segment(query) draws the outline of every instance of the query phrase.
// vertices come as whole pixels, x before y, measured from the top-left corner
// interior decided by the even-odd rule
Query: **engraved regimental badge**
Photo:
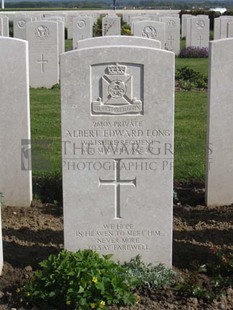
[[[142,37],[144,37],[152,39],[156,39],[157,37],[157,30],[152,26],[146,26],[142,31]]]
[[[42,25],[38,26],[35,30],[35,36],[42,40],[46,39],[49,35],[49,30],[46,26]]]
[[[105,74],[100,78],[99,97],[91,102],[91,111],[92,115],[114,115],[135,114],[142,115],[142,101],[139,99],[133,96],[133,76],[127,73],[127,66],[118,64],[114,64],[112,65],[108,65],[105,69]]]
[[[22,19],[23,20],[19,20],[18,23],[18,27],[20,28],[24,28],[26,24],[26,21]]]

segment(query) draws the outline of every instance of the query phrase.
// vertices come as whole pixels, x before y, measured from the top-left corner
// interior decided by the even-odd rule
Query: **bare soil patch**
[[[34,271],[38,268],[38,263],[52,254],[58,253],[63,247],[63,221],[62,208],[52,204],[43,204],[35,200],[30,208],[22,208],[7,206],[2,208],[3,231],[4,265],[2,276],[0,278],[0,310],[11,309],[20,309],[20,305],[15,304],[16,289],[21,286],[32,276]],[[177,183],[175,187],[178,199],[176,199],[174,206],[174,231],[173,254],[173,268],[184,275],[191,271],[194,265],[204,264],[212,258],[211,249],[228,249],[233,250],[233,205],[229,206],[207,208],[204,204],[204,187],[202,183]],[[165,289],[154,292],[151,290],[141,292],[141,302],[137,305],[123,309],[141,310],[158,309],[183,309],[187,310],[204,309],[210,309],[214,310],[221,309],[233,309],[233,292],[232,288],[227,288],[224,296],[217,300],[210,301],[194,298],[186,298],[172,290],[164,288]],[[208,279],[203,280],[208,284]],[[117,309],[115,306],[111,309]]]

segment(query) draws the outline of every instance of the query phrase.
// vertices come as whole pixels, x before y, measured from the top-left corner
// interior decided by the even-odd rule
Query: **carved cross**
[[[119,219],[121,218],[120,211],[120,190],[121,186],[128,186],[126,185],[136,186],[136,178],[135,178],[131,180],[121,180],[120,175],[120,165],[121,159],[114,159],[115,165],[115,179],[111,180],[101,180],[103,179],[99,178],[99,186],[103,185],[106,186],[114,186],[115,190],[115,214],[114,219]]]

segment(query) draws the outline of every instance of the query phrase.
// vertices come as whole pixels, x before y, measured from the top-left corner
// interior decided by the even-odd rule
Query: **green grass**
[[[177,91],[175,105],[175,160],[174,165],[175,179],[182,180],[199,179],[203,179],[205,174],[205,145],[206,133],[207,111],[207,92],[201,91]],[[31,89],[30,95],[31,97],[31,121],[33,161],[33,175],[36,176],[48,175],[52,173],[61,173],[61,130],[60,107],[60,92],[59,88],[49,89],[40,88],[42,89]],[[207,74],[207,59],[176,59],[176,67],[181,67],[187,65],[194,69],[203,73]],[[43,166],[45,160],[51,163],[51,167]]]
[[[31,89],[30,93],[31,111],[31,125],[32,147],[32,160],[33,176],[39,176],[45,173],[53,172],[61,172],[61,134],[60,91],[58,88],[52,89],[39,88],[41,89]],[[49,161],[51,165],[46,165]]]
[[[174,172],[175,179],[180,180],[203,179],[205,174],[205,152],[206,134],[207,112],[207,92],[199,91],[191,91],[189,92],[181,91],[176,92],[175,109],[175,149]]]
[[[205,149],[207,109],[207,92],[189,91],[191,92],[179,91],[176,92],[175,113],[175,179],[183,180],[204,178],[205,172]],[[38,176],[51,173],[61,173],[61,138],[60,102],[60,95],[58,89],[46,90],[48,89],[31,89],[31,112],[32,134],[33,164],[33,175]],[[44,160],[51,161],[51,166],[44,169]],[[37,162],[39,157],[39,164]]]
[[[68,39],[66,40],[65,41],[65,51],[69,51],[73,49],[73,40],[72,39]]]
[[[180,58],[176,57],[176,69],[179,68],[186,66],[190,67],[190,68],[203,74],[206,76],[208,75],[208,58]]]
[[[208,75],[208,58],[182,58],[176,57],[176,69],[182,67],[187,66],[196,71],[198,71],[203,74],[206,75]],[[180,48],[181,50],[186,47],[186,42],[183,38],[180,42],[181,42]]]

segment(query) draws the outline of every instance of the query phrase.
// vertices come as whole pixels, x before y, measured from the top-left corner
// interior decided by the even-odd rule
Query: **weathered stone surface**
[[[53,21],[39,21],[37,22],[30,22],[26,24],[26,36],[29,43],[29,52],[30,86],[35,88],[40,87],[44,87],[49,88],[58,83],[59,83],[59,41],[58,43],[59,36],[58,27],[58,23]]]
[[[233,94],[232,90],[233,70],[233,61],[232,57],[233,43],[233,39],[223,39],[221,40],[211,41],[210,45],[209,92],[208,126],[207,149],[207,162],[206,195],[206,199],[207,205],[227,205],[233,203],[233,193],[232,189],[233,175],[233,143],[232,145],[233,137],[232,121],[233,109]]]
[[[129,36],[125,36],[121,35],[123,36],[115,36],[97,37],[95,38],[82,40],[78,42],[78,48],[84,48],[100,46],[119,45],[124,45],[145,46],[153,48],[161,48],[161,42],[156,40],[139,37]]]
[[[65,248],[73,251],[86,248],[93,249],[103,254],[112,253],[115,260],[127,261],[140,254],[145,262],[162,263],[171,266],[172,252],[173,155],[174,79],[174,53],[158,49],[120,44],[119,46],[104,46],[81,49],[61,55],[61,89],[62,111],[63,169],[64,222]]]
[[[22,40],[3,37],[0,40],[0,69],[2,73],[0,76],[0,83],[1,87],[0,98],[1,109],[0,118],[0,189],[4,196],[4,204],[14,206],[30,206],[32,198],[31,164],[30,151],[31,144],[30,141],[30,124],[29,101],[28,61],[28,47],[27,42]]]

